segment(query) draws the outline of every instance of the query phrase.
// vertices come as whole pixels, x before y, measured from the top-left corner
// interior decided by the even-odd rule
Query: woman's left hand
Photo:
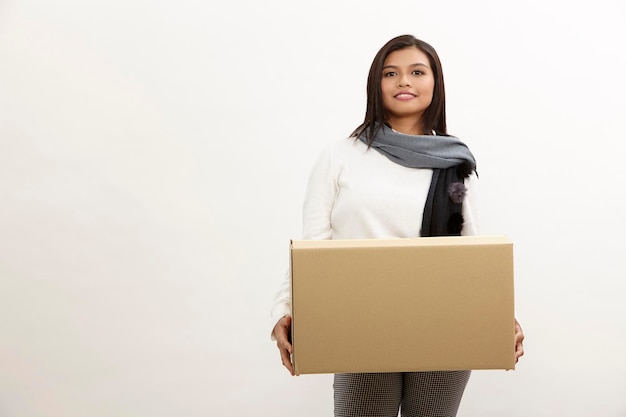
[[[515,363],[517,363],[520,357],[524,355],[524,350],[523,345],[524,335],[521,327],[516,318],[515,320]]]

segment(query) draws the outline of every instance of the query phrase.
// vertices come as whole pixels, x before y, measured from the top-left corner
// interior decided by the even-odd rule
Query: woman
[[[441,64],[435,50],[428,44],[407,34],[390,40],[376,55],[370,69],[367,87],[367,107],[364,122],[352,132],[351,139],[333,142],[317,161],[310,176],[304,205],[303,239],[407,238],[420,236],[467,235],[477,234],[472,209],[471,183],[475,181],[476,163],[467,146],[446,132],[445,93]],[[471,371],[455,371],[347,374],[336,374],[334,382],[335,416],[397,416],[399,408],[404,416],[455,416]],[[291,322],[289,280],[288,275],[276,297],[272,312],[276,324],[272,334],[277,343],[283,365],[293,374],[289,336]],[[523,332],[515,320],[515,360],[523,355]]]

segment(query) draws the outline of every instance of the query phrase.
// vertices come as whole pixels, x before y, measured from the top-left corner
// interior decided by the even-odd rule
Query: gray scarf
[[[371,146],[392,161],[400,165],[411,168],[428,168],[433,169],[433,175],[424,210],[420,235],[424,237],[429,236],[443,236],[460,235],[463,223],[462,204],[466,190],[463,180],[476,170],[476,162],[468,147],[456,137],[448,136],[410,135],[399,133],[385,125],[377,131]],[[367,139],[363,133],[358,139],[367,144]]]

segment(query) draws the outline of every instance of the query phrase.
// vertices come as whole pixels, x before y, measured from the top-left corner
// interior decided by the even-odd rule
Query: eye
[[[414,75],[423,75],[424,73],[423,71],[419,70],[415,70],[411,73]]]
[[[384,77],[391,77],[397,75],[397,73],[393,71],[388,71],[383,74]]]

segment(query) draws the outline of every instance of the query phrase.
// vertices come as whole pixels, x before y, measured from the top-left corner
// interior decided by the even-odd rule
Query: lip
[[[402,92],[397,94],[393,97],[399,100],[409,100],[413,99],[417,97],[416,95],[410,92]]]

